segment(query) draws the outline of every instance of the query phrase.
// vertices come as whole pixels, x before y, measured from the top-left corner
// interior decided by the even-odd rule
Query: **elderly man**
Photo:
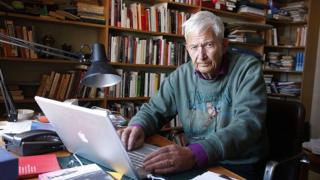
[[[143,143],[145,137],[157,133],[161,127],[178,114],[188,143],[186,147],[175,145],[166,146],[147,156],[144,162],[144,168],[148,171],[152,171],[156,173],[168,173],[188,170],[195,167],[200,168],[218,164],[230,169],[238,174],[250,179],[257,178],[258,167],[266,156],[266,134],[264,121],[266,110],[266,91],[260,61],[251,56],[231,52],[227,51],[227,41],[224,37],[224,25],[220,18],[208,11],[200,11],[190,17],[183,25],[186,47],[192,61],[180,66],[165,79],[159,90],[158,94],[151,98],[131,120],[128,127],[118,132],[126,148],[130,150],[140,147]]]

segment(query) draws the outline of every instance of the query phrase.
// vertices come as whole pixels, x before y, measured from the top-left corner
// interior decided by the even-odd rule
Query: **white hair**
[[[224,25],[220,17],[219,17],[212,13],[208,11],[199,11],[191,16],[188,20],[184,22],[182,26],[185,38],[186,38],[189,33],[192,32],[199,32],[207,30],[209,28],[211,28],[215,34],[217,36],[218,40],[222,41],[224,37]]]

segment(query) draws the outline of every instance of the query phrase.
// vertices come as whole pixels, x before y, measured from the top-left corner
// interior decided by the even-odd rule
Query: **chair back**
[[[274,99],[269,98],[267,104],[267,110],[266,123],[270,149],[269,152],[269,160],[280,162],[288,159],[301,153],[302,149],[304,123],[305,117],[305,111],[304,107],[300,102]],[[281,166],[281,163],[279,163],[273,179],[293,179],[297,178],[299,173],[297,163],[293,164],[290,168],[286,162],[287,167]],[[297,162],[296,160],[291,162]]]

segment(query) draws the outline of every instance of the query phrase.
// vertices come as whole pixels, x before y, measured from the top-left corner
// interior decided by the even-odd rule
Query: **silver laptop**
[[[136,151],[129,152],[130,158],[121,141],[113,125],[107,115],[105,111],[90,109],[57,101],[37,96],[34,98],[42,110],[52,124],[68,151],[113,170],[126,175],[131,178],[138,179],[145,177],[146,174],[141,167],[144,156],[158,148],[158,147],[152,145],[146,144],[141,148]]]

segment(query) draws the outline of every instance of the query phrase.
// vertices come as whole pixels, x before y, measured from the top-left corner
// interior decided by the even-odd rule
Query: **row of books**
[[[295,56],[287,55],[283,55],[282,53],[278,52],[268,52],[267,54],[267,58],[265,64],[265,68],[267,69],[271,69],[288,70],[286,71],[292,70],[299,71],[303,71],[304,61],[304,52],[300,51],[296,53]]]
[[[171,65],[178,66],[188,61],[188,54],[185,47],[183,43],[179,42],[172,42],[167,40],[161,36],[154,37],[150,38],[142,38],[131,36],[114,36],[110,35],[109,46],[109,55],[111,62],[119,62],[133,64],[142,64],[165,65]]]
[[[150,97],[156,94],[162,82],[166,76],[166,74],[164,73],[157,73],[145,72],[123,71],[119,69],[118,72],[122,77],[122,81],[118,84],[115,86],[109,87],[106,91],[106,95],[110,97]]]
[[[111,0],[110,3],[110,25],[114,26],[135,29],[140,30],[157,32],[178,34],[181,35],[183,34],[182,29],[182,24],[190,17],[191,13],[175,10],[169,9],[168,3],[162,3],[153,5],[149,7],[145,7],[145,5],[140,3],[132,3],[130,4],[122,3],[122,0]]]
[[[33,42],[35,41],[34,31],[34,27],[32,26],[25,26],[15,25],[13,20],[1,19],[0,22],[0,33],[11,37],[15,37],[26,41]],[[0,43],[0,50],[1,56],[10,57],[14,57],[33,58],[37,58],[38,56],[35,52],[35,51],[17,46],[4,43]],[[10,41],[9,39],[3,38],[5,40]]]
[[[290,40],[283,39],[278,33],[278,29],[277,28],[273,28],[268,30],[266,30],[266,45],[272,45],[276,46],[281,45],[300,46],[305,46],[306,44],[306,40],[308,28],[307,26],[303,26],[301,27],[296,27],[295,41],[291,42],[290,41]],[[281,42],[281,37],[282,39],[283,42]],[[279,41],[280,38],[280,43]]]
[[[284,6],[280,6],[273,2],[273,0],[269,0],[268,3],[269,7],[267,15],[267,18],[272,19],[288,21],[297,22],[305,22],[307,18],[307,9],[308,9],[306,4],[305,1],[290,2],[285,4]]]
[[[108,109],[114,112],[116,112],[120,114],[127,119],[131,119],[140,109],[142,105],[142,103],[139,103],[127,102],[125,103],[109,103],[108,105]]]
[[[210,0],[203,0],[202,2],[202,6],[210,8],[218,9],[220,10],[235,11],[237,7],[237,0],[218,0],[214,1]]]
[[[200,1],[202,0],[169,0],[169,2],[174,2],[186,4],[192,5],[196,5],[196,6],[200,5]]]
[[[268,95],[269,94],[279,94],[291,96],[299,96],[301,92],[301,82],[287,81],[280,81],[275,78],[273,74],[264,74],[264,78],[266,85]]]
[[[25,97],[22,89],[19,89],[21,88],[17,85],[9,85],[8,88],[8,90],[13,100],[21,100],[25,99]],[[3,100],[4,98],[1,91],[0,92],[0,100]]]
[[[105,9],[103,5],[89,3],[83,2],[77,2],[76,6],[77,8],[77,16],[79,16],[82,21],[105,24],[106,18],[105,20],[105,15],[104,13]]]
[[[46,97],[59,100],[62,100],[74,98],[92,98],[101,97],[103,93],[99,93],[100,89],[87,87],[80,84],[80,80],[83,78],[85,71],[80,69],[76,70],[73,70],[66,73],[62,73],[53,71],[49,74],[43,74],[38,88],[36,94],[38,96]]]

